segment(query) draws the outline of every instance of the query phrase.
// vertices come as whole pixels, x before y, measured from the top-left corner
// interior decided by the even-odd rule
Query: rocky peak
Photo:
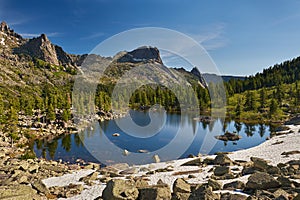
[[[27,54],[31,56],[45,61],[55,65],[59,65],[60,64],[56,54],[55,46],[52,44],[45,34],[41,34],[39,37],[30,39],[29,41],[20,47],[21,48],[16,49],[16,53],[22,53]]]
[[[27,54],[31,56],[42,60],[54,65],[76,65],[74,60],[76,60],[74,57],[74,59],[68,54],[60,47],[51,43],[46,34],[41,34],[39,37],[33,38],[29,40],[23,45],[20,47],[15,49],[15,53],[20,53]]]
[[[140,47],[130,52],[128,52],[122,53],[122,54],[118,59],[117,61],[120,62],[130,62],[134,63],[143,62],[147,63],[148,62],[154,62],[158,63],[163,64],[161,59],[159,50],[155,47],[147,46],[142,46],[144,47]]]
[[[17,38],[19,40],[23,40],[22,36],[14,32],[14,30],[10,29],[10,28],[5,21],[2,21],[0,25],[0,33],[1,31],[2,35],[6,35],[6,37],[12,37],[11,39],[15,38],[15,39]]]
[[[45,42],[49,41],[48,36],[47,38],[46,34],[41,34],[40,39],[43,41],[41,42]]]
[[[2,21],[0,25],[0,31],[5,32],[9,32],[10,29],[9,28],[6,22]]]
[[[198,69],[197,67],[194,67],[191,71],[192,74],[197,77],[197,78],[202,85],[203,87],[207,87],[207,84],[201,73]]]

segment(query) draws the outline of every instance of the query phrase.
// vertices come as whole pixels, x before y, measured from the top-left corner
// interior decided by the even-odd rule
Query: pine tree
[[[277,113],[278,109],[278,104],[276,100],[277,99],[272,98],[270,106],[270,109],[269,113],[270,117],[276,113]]]
[[[241,116],[241,112],[242,114],[243,108],[242,99],[240,98],[238,98],[237,105],[235,109],[236,117],[240,118]]]
[[[263,110],[266,106],[266,93],[265,88],[262,88],[260,91],[260,109]]]
[[[55,109],[53,107],[51,103],[48,107],[46,116],[48,120],[53,121],[56,119]]]

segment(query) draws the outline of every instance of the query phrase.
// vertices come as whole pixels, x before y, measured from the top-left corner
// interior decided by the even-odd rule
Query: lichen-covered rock
[[[158,185],[143,187],[138,189],[139,191],[139,195],[138,199],[141,200],[170,200],[171,198],[171,191],[168,185],[164,184],[165,185]]]
[[[204,185],[202,185],[198,187],[192,192],[190,198],[189,196],[189,200],[200,200],[198,199],[205,200],[218,200],[220,199],[220,195],[219,194],[215,194],[210,186]]]
[[[0,186],[0,199],[7,199],[18,200],[37,199],[41,199],[39,198],[41,197],[37,196],[36,191],[29,186],[25,185],[15,185],[13,186]]]
[[[207,184],[209,185],[207,186],[211,186],[213,191],[217,190],[221,190],[222,188],[221,182],[220,184],[218,181],[211,179],[209,179]]]
[[[139,192],[135,185],[134,181],[129,180],[113,179],[108,182],[106,187],[103,192],[102,197],[105,200],[134,200],[138,198]]]
[[[265,189],[276,188],[280,187],[280,182],[278,181],[272,176],[266,173],[262,172],[257,172],[253,174],[249,177],[247,184],[246,182],[246,189],[255,190],[260,189],[264,190]]]
[[[217,176],[222,176],[230,173],[230,168],[226,166],[217,166],[214,170],[214,175]]]
[[[243,189],[245,188],[245,184],[243,182],[239,181],[233,181],[233,182],[225,184],[224,183],[223,189],[226,190],[230,190]]]
[[[201,158],[198,158],[191,160],[181,165],[182,166],[200,166],[202,163],[202,159]]]
[[[173,193],[190,193],[191,191],[191,187],[184,179],[180,178],[179,178],[177,179],[176,179],[173,185]]]
[[[214,160],[214,164],[217,165],[228,166],[233,164],[232,160],[225,154],[219,154],[219,156],[218,154]]]
[[[236,194],[227,193],[223,193],[221,196],[221,199],[219,200],[246,200],[247,198],[247,196],[246,195]]]

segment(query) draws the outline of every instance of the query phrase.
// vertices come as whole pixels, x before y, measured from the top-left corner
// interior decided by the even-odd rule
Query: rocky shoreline
[[[300,199],[300,150],[299,146],[300,142],[299,125],[287,125],[286,128],[280,130],[271,138],[261,145],[248,149],[230,153],[221,153],[217,155],[196,157],[166,162],[135,166],[129,166],[126,162],[102,168],[99,164],[94,163],[76,164],[67,164],[57,161],[49,161],[42,159],[21,159],[17,156],[25,153],[25,149],[21,147],[7,145],[0,147],[0,198],[13,199],[144,199],[251,199]]]

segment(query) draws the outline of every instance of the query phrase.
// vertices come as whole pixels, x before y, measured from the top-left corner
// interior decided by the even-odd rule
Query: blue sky
[[[254,74],[276,63],[296,57],[300,55],[300,0],[255,0],[249,1],[243,0],[239,1],[231,0],[224,1],[218,0],[203,1],[189,0],[185,1],[175,0],[130,0],[126,1],[106,0],[46,0],[32,1],[0,0],[0,20],[4,20],[17,32],[27,37],[35,36],[46,33],[53,43],[60,45],[69,53],[81,54],[90,52],[97,44],[116,34],[133,28],[152,27],[159,27],[172,29],[187,34],[203,45],[217,65],[222,74],[245,75]]]

